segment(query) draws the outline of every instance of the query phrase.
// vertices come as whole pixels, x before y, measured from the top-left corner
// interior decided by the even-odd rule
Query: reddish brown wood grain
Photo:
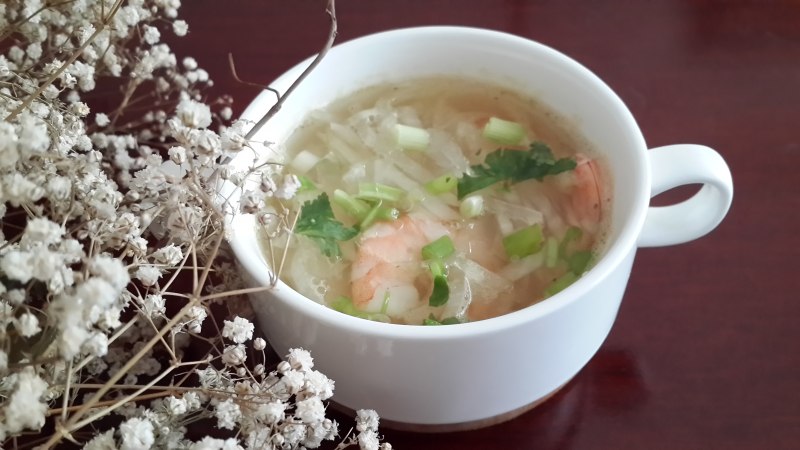
[[[679,247],[640,250],[616,326],[596,357],[562,392],[540,407],[512,421],[473,432],[431,435],[383,431],[396,448],[453,449],[789,449],[800,448],[800,285],[800,174],[800,1],[617,1],[431,0],[401,1],[343,0],[338,5],[340,41],[391,28],[437,24],[454,24],[502,30],[546,43],[576,58],[604,79],[633,110],[651,147],[682,142],[702,143],[718,149],[732,166],[736,193],[729,217],[712,235]],[[233,95],[237,113],[257,94],[253,89],[234,82],[227,67],[226,53],[234,53],[241,78],[265,83],[320,48],[328,29],[323,1],[186,0],[182,13],[190,25],[190,35],[174,45],[179,54],[192,54],[217,82],[214,92]]]

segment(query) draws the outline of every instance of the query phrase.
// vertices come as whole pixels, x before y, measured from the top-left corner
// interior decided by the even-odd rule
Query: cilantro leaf
[[[311,238],[327,257],[341,257],[341,250],[337,241],[346,241],[356,236],[358,232],[355,228],[346,227],[334,217],[327,193],[322,193],[316,199],[305,202],[301,209],[300,215],[294,228],[294,232]]]
[[[556,160],[548,146],[541,142],[533,142],[528,150],[499,149],[487,155],[483,164],[471,166],[471,173],[463,175],[458,181],[457,190],[458,198],[461,199],[473,192],[483,189],[499,182],[507,182],[511,184],[531,179],[541,180],[548,175],[553,175],[576,168],[576,161],[569,158],[564,158]]]

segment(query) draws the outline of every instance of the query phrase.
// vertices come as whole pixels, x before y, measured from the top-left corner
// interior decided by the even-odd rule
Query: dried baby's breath
[[[47,449],[67,440],[92,449],[190,448],[314,448],[338,435],[337,423],[325,417],[325,402],[333,394],[333,382],[314,369],[310,353],[292,349],[285,364],[270,371],[263,338],[253,339],[254,326],[246,316],[220,317],[242,290],[224,242],[226,205],[216,198],[219,181],[240,182],[257,168],[239,174],[226,164],[235,154],[252,149],[242,123],[227,123],[232,115],[229,98],[207,99],[202,92],[212,81],[190,56],[179,59],[162,40],[166,35],[185,36],[190,26],[178,18],[179,0],[74,0],[62,2],[10,0],[0,6],[0,326],[0,442],[12,449],[28,441]],[[300,186],[298,178],[270,165],[261,187],[247,193],[242,206],[257,212],[265,194],[290,199]],[[117,104],[104,110],[94,109],[90,95],[100,78],[113,80],[122,88]],[[357,437],[348,437],[340,444],[377,448],[377,420],[368,420]],[[222,432],[190,441],[185,432],[195,423],[211,423]],[[29,433],[47,430],[47,434],[32,440]]]

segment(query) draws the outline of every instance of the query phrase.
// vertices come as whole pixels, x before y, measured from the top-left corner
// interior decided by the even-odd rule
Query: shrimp
[[[444,235],[449,235],[448,229],[441,223],[422,218],[405,215],[395,221],[376,223],[364,232],[358,245],[357,254],[351,269],[351,292],[354,305],[363,311],[374,312],[380,311],[386,306],[384,312],[390,315],[400,314],[420,304],[423,294],[431,295],[432,286],[429,271],[422,261],[421,250],[423,246]]]
[[[574,183],[572,189],[570,208],[567,212],[568,221],[581,228],[594,230],[600,222],[602,217],[602,199],[603,191],[600,179],[600,169],[597,162],[579,153],[576,158],[577,166],[572,172]]]

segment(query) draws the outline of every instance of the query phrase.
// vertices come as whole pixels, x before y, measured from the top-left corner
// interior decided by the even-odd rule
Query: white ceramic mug
[[[453,326],[427,327],[378,323],[345,315],[307,299],[280,281],[274,289],[253,295],[251,299],[270,344],[281,355],[293,346],[311,350],[319,369],[336,381],[334,401],[350,409],[372,408],[396,426],[410,425],[425,429],[452,429],[486,425],[510,417],[541,401],[567,383],[594,355],[606,337],[616,317],[638,247],[673,245],[695,239],[711,231],[724,217],[733,198],[731,173],[720,155],[706,147],[687,144],[648,150],[638,125],[619,97],[594,74],[568,57],[539,43],[499,32],[459,27],[428,27],[391,31],[364,37],[336,46],[288,99],[280,112],[255,136],[255,141],[283,142],[308,112],[358,89],[375,83],[436,74],[450,74],[490,80],[530,94],[571,120],[585,137],[607,156],[614,181],[611,232],[606,250],[595,266],[570,287],[548,299],[511,314],[487,320]],[[268,285],[270,268],[257,243],[255,218],[248,215],[235,215],[229,240],[244,274],[253,285]],[[687,201],[666,207],[649,207],[650,197],[678,185],[703,183],[701,190]],[[274,95],[266,91],[256,98],[242,116],[256,122],[275,101]],[[304,61],[273,82],[272,87],[283,93],[310,62]],[[253,153],[243,152],[233,163],[240,168],[253,164]]]

